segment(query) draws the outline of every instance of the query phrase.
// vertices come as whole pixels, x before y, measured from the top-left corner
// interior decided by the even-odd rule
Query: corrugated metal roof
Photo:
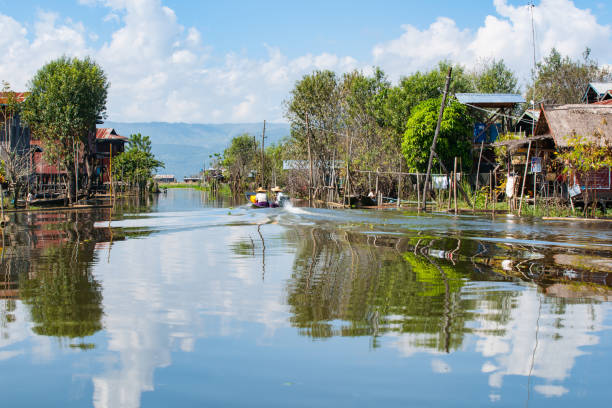
[[[588,85],[592,88],[600,95],[598,96],[602,96],[610,90],[612,90],[612,82],[592,82]]]
[[[456,97],[460,103],[465,104],[479,105],[483,104],[492,105],[498,104],[502,105],[524,103],[527,101],[519,94],[494,93],[490,94],[482,93],[457,93]]]
[[[118,134],[117,133],[114,128],[100,128],[96,129],[96,139],[99,140],[117,140],[126,141],[129,139],[126,137],[122,136]]]

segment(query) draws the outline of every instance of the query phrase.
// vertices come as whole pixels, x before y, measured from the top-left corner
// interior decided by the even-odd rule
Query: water
[[[409,213],[299,208],[254,210],[223,199],[209,200],[205,193],[192,190],[173,190],[142,205],[125,201],[112,210],[16,214],[4,232],[0,292],[0,389],[4,406],[120,407],[213,406],[576,406],[608,406],[612,348],[611,312],[612,232],[608,225],[521,220],[503,215],[495,218],[438,215],[418,216]]]

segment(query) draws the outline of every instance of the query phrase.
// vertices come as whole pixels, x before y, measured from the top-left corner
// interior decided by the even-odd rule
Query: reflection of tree
[[[82,244],[77,250],[79,244],[70,242],[56,247],[47,248],[43,256],[29,275],[21,274],[20,279],[21,297],[24,303],[30,306],[31,317],[35,325],[33,329],[36,334],[72,338],[90,336],[102,328],[101,319],[103,314],[101,286],[91,275],[89,271],[93,253],[93,244],[89,243]]]
[[[464,261],[458,262],[435,259],[427,255],[429,247],[435,243],[436,248],[447,248],[451,250],[457,248],[457,240],[393,238],[369,236],[365,234],[349,233],[338,234],[313,227],[305,231],[300,230],[288,238],[297,242],[297,253],[292,276],[288,289],[288,301],[293,313],[292,323],[302,329],[303,334],[317,338],[329,337],[337,335],[348,336],[372,335],[376,347],[376,336],[385,333],[410,333],[414,336],[412,345],[447,352],[460,346],[465,333],[470,332],[465,322],[475,318],[479,307],[474,297],[462,296],[467,274],[474,274],[473,264]],[[507,308],[507,298],[510,294],[506,292],[496,304],[500,309],[491,315],[497,319],[509,312],[498,312]],[[342,320],[341,327],[336,327],[335,320]]]

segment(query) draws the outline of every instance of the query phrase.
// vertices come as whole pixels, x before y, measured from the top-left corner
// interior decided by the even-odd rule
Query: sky
[[[370,73],[375,65],[381,67],[394,84],[402,76],[434,67],[440,59],[449,59],[470,69],[487,59],[503,59],[517,74],[522,85],[529,80],[532,64],[531,10],[526,1],[504,0],[432,1],[384,0],[378,2],[355,0],[263,1],[109,0],[0,0],[0,80],[8,81],[14,90],[23,90],[36,71],[47,62],[63,55],[82,57],[91,56],[102,66],[111,83],[107,107],[109,120],[128,122],[156,121],[198,123],[283,122],[283,104],[297,80],[316,69],[331,69],[339,74],[354,70]],[[562,54],[579,59],[586,46],[592,48],[592,55],[600,64],[612,65],[612,4],[599,0],[542,0],[536,1],[533,10],[538,61],[555,46]]]

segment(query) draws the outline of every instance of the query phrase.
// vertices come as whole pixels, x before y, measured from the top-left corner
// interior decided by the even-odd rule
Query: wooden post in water
[[[454,172],[447,176],[448,178],[448,196],[447,211],[450,212],[451,206],[452,197],[453,185],[453,181],[455,177]]]
[[[110,152],[109,169],[109,173],[110,191],[111,199],[113,198],[113,194],[114,192],[113,188],[112,175],[112,156],[113,144],[111,141],[110,146]]]
[[[350,179],[349,178],[349,170],[350,148],[350,141],[349,136],[347,130],[346,137],[346,158],[345,162],[346,166],[346,173],[344,189],[344,194],[343,209],[347,202],[347,194],[348,192]],[[350,208],[350,201],[348,204],[349,208]],[[350,198],[349,196],[349,202]]]
[[[532,141],[530,139],[528,146],[527,156],[525,164],[524,176],[522,182],[521,194],[520,199],[518,215],[520,216],[521,214],[523,200],[525,184],[527,172],[529,164],[529,160],[531,145]]]
[[[376,172],[375,189],[377,197],[378,197],[379,193],[379,172],[378,174],[379,168],[377,168]],[[379,204],[380,206],[380,203]]]
[[[449,68],[446,80],[444,92],[441,104],[437,123],[432,144],[430,148],[430,153],[427,170],[425,181],[423,189],[423,202],[422,209],[426,211],[427,192],[429,179],[430,177],[433,159],[435,153],[436,145],[439,134],[442,119],[445,107],[448,92],[451,79],[452,67]]]
[[[479,157],[477,168],[476,176],[476,180],[473,200],[473,213],[475,210],[475,208],[478,191],[479,185],[479,177],[481,162],[483,150],[484,142],[484,137],[481,143]]]
[[[419,175],[418,170],[416,174],[417,186],[417,208],[420,213],[421,206],[420,205],[421,202],[420,197],[420,190]]]
[[[308,148],[309,170],[309,206],[312,206],[312,199],[313,179],[313,163],[311,151],[311,146],[310,135],[309,124],[308,113],[306,113],[306,128]]]
[[[457,157],[455,157],[454,160],[454,168],[453,175],[454,173],[453,182],[453,186],[454,204],[455,214],[459,213],[458,212],[457,195]]]
[[[402,168],[401,164],[401,160],[400,158],[400,163],[398,177],[398,181],[397,200],[397,205],[398,209],[400,208],[401,204],[401,172]]]

